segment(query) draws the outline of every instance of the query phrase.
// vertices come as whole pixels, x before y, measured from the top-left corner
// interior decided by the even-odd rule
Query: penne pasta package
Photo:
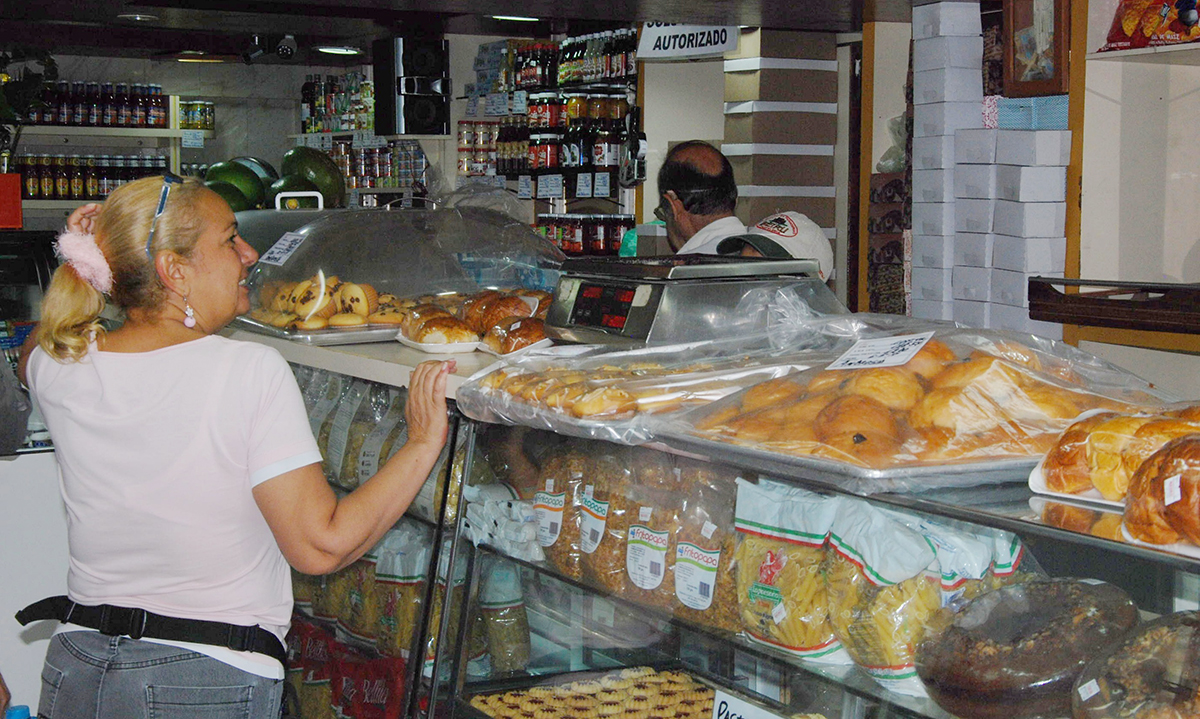
[[[890,690],[913,696],[927,696],[915,669],[915,650],[929,623],[942,605],[936,553],[930,541],[920,533],[906,526],[893,515],[860,500],[847,498],[843,500],[831,527],[829,549],[824,566],[824,572],[834,630],[855,662],[880,684]]]
[[[735,524],[739,539],[735,557],[738,603],[744,630],[749,638],[806,659],[828,663],[849,663],[831,622],[828,592],[821,575],[829,530],[841,502],[838,497],[825,497],[801,489],[763,480],[757,485],[739,477],[737,481]]]

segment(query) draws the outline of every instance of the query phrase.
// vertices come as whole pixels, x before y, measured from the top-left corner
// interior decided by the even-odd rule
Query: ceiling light
[[[160,19],[158,16],[149,14],[137,13],[122,13],[117,15],[117,19],[127,20],[135,22],[154,22]]]
[[[322,53],[334,55],[357,55],[362,53],[361,48],[350,46],[317,46],[316,50]]]
[[[491,18],[500,21],[523,22],[538,22],[541,20],[537,17],[497,15],[492,15]]]

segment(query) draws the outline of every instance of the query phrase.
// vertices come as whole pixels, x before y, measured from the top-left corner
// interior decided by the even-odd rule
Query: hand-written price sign
[[[575,197],[580,199],[593,197],[592,175],[589,173],[580,173],[577,177],[576,192]]]
[[[532,177],[528,175],[520,175],[518,178],[518,182],[517,195],[518,199],[532,199],[533,195],[533,188]]]
[[[868,367],[887,367],[904,365],[917,354],[933,335],[933,331],[919,334],[860,340],[852,347],[834,362],[826,367],[831,370],[842,369],[854,369]]]
[[[563,197],[563,175],[546,175],[539,177],[537,185],[537,197],[540,199],[558,199]]]
[[[259,258],[259,262],[272,265],[282,266],[293,253],[298,249],[305,239],[305,235],[295,232],[289,232],[282,235],[270,249]]]

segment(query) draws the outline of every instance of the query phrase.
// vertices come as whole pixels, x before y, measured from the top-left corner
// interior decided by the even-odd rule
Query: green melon
[[[269,209],[274,209],[276,195],[282,192],[315,191],[319,192],[319,188],[312,182],[298,175],[286,175],[271,184],[267,190],[265,206]],[[310,197],[298,197],[294,198],[285,198],[282,209],[317,208],[317,199]]]
[[[228,204],[234,213],[255,208],[238,187],[228,182],[210,180],[205,182],[206,187],[221,196]]]
[[[298,175],[315,184],[323,196],[325,207],[339,207],[344,203],[345,185],[343,174],[335,162],[325,153],[309,147],[298,146],[291,149],[284,154],[280,170],[283,176]]]
[[[256,173],[262,182],[265,188],[280,177],[278,173],[270,163],[262,159],[251,156],[242,156],[233,158],[229,161],[244,165]]]
[[[231,161],[217,162],[210,166],[205,176],[206,181],[229,183],[238,189],[250,204],[250,208],[258,207],[262,204],[264,197],[264,184],[257,173],[245,165]]]

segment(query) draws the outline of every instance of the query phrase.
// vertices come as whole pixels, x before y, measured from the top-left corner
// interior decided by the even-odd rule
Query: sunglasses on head
[[[173,184],[181,184],[184,179],[172,173],[163,173],[163,183],[161,192],[155,213],[153,217],[145,248],[147,256],[153,261],[154,257],[154,253],[152,248],[157,226],[160,216],[164,213],[171,188]]]

